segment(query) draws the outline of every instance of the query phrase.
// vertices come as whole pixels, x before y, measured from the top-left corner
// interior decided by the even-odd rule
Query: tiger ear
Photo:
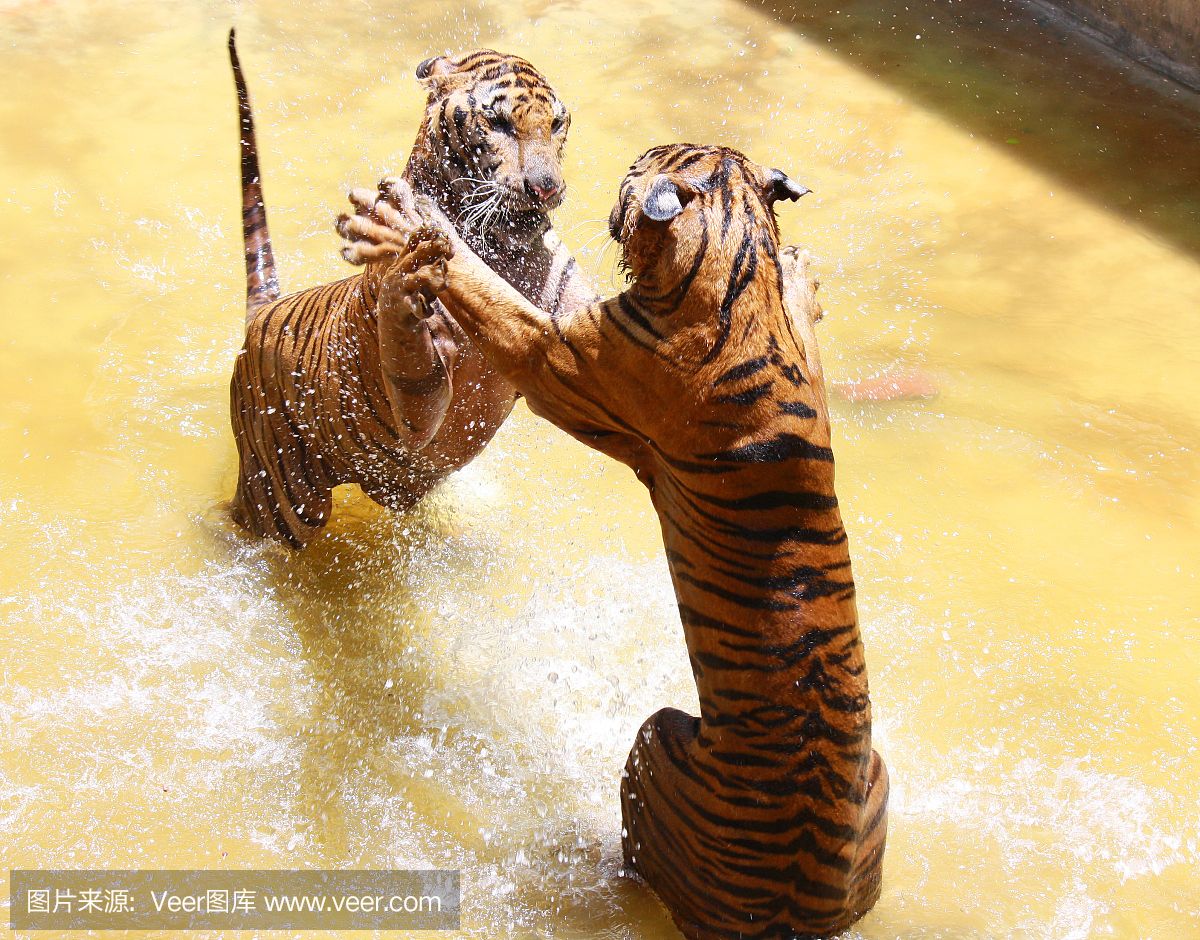
[[[454,64],[447,56],[434,56],[423,61],[418,65],[415,72],[417,79],[427,86],[436,84],[438,79],[450,74],[455,68]]]
[[[683,210],[683,203],[678,186],[665,175],[659,174],[652,182],[642,202],[642,211],[645,216],[657,222],[665,222],[677,217]]]
[[[793,202],[812,192],[808,188],[792,181],[782,170],[772,168],[767,172],[766,198],[770,204],[783,198]]]

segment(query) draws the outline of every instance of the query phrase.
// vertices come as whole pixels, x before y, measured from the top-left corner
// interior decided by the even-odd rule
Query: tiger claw
[[[416,214],[414,193],[409,183],[401,177],[388,176],[381,179],[378,185],[378,191],[383,202],[406,216],[410,216]]]
[[[390,228],[402,233],[410,233],[421,220],[411,211],[403,213],[384,200],[379,200],[374,207],[377,216],[382,223]],[[414,224],[413,218],[418,219]]]
[[[378,301],[381,314],[401,317],[415,327],[418,321],[422,321],[428,318],[432,312],[431,305],[424,295],[419,284],[414,283],[412,274],[407,274],[394,269],[382,280]]]
[[[370,215],[374,209],[375,204],[378,200],[378,194],[372,190],[362,187],[355,187],[349,191],[348,196],[349,201],[355,206],[356,211],[360,214]]]
[[[396,262],[383,278],[380,293],[380,310],[400,317],[413,324],[430,316],[432,300],[447,286],[447,261],[454,252],[448,238],[435,228],[426,225],[418,228],[410,235]]]
[[[436,258],[446,259],[453,256],[453,247],[438,225],[444,218],[436,205],[424,199],[420,203],[407,182],[401,177],[385,177],[379,182],[377,191],[357,187],[349,190],[348,197],[355,213],[343,212],[337,216],[335,227],[341,237],[350,243],[342,248],[342,257],[353,264],[362,264],[399,256],[408,256],[413,268],[431,264]]]
[[[393,245],[395,251],[399,251],[403,242],[414,230],[414,226],[407,226],[403,229],[379,224],[371,219],[363,216],[343,214],[338,217],[336,227],[338,232],[345,238],[352,241],[363,241],[381,246]]]
[[[447,278],[447,260],[453,256],[453,248],[448,238],[441,232],[431,226],[426,225],[419,228],[410,235],[404,250],[394,268],[396,278],[401,279],[405,290],[429,300],[445,289]]]
[[[454,248],[448,237],[439,229],[431,225],[422,225],[409,236],[405,250],[405,264],[414,268],[439,260],[443,263],[454,256]]]
[[[359,266],[375,262],[393,259],[403,251],[402,247],[394,243],[379,245],[361,241],[354,241],[342,246],[341,253],[343,259],[352,264]]]

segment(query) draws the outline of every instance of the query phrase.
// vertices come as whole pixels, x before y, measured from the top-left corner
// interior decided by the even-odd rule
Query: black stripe
[[[794,401],[788,402],[779,402],[779,410],[783,413],[792,416],[809,419],[818,417],[818,413],[810,406],[804,402]]]
[[[646,317],[639,309],[629,293],[624,293],[619,295],[617,299],[619,308],[625,315],[642,329],[659,340],[663,338],[661,333],[652,326]]]
[[[744,379],[754,375],[769,364],[769,356],[762,356],[745,362],[728,370],[713,382],[714,387],[719,385]]]
[[[771,380],[741,392],[718,396],[712,400],[719,404],[730,404],[744,407],[754,404],[770,393],[773,384]]]
[[[728,340],[732,325],[732,310],[733,306],[752,281],[757,270],[757,250],[748,230],[743,236],[743,240],[735,257],[726,292],[718,312],[719,331],[717,341],[702,361],[706,363],[713,361],[721,352]]]
[[[749,496],[737,498],[727,498],[692,490],[692,495],[712,505],[736,511],[760,511],[784,508],[791,508],[815,511],[825,511],[837,508],[838,502],[836,495],[810,491],[781,491],[775,490],[759,492]]]
[[[697,455],[698,459],[734,463],[778,463],[793,459],[817,460],[832,463],[833,457],[830,448],[814,444],[802,437],[789,433],[781,433],[769,440],[757,441],[740,447]]]

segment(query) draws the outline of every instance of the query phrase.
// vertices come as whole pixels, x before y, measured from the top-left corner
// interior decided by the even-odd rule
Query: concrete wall
[[[1033,0],[1034,6],[1063,12],[1097,38],[1120,51],[1200,91],[1200,0]]]

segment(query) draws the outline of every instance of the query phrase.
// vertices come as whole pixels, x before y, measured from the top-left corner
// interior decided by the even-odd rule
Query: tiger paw
[[[820,280],[811,269],[811,259],[808,252],[798,246],[790,245],[781,248],[779,254],[780,264],[783,276],[784,289],[796,309],[807,311],[812,323],[817,323],[823,318],[824,312],[816,296],[820,286]]]
[[[352,264],[360,265],[378,261],[387,261],[404,253],[409,237],[425,222],[416,206],[412,191],[407,182],[398,177],[385,177],[379,184],[377,190],[355,188],[347,195],[354,208],[354,213],[342,213],[337,217],[336,228],[345,241],[342,251],[343,257]]]
[[[429,317],[431,301],[445,288],[447,279],[446,261],[453,256],[453,248],[447,236],[437,227],[423,225],[414,230],[402,248],[396,249],[397,259],[390,267],[382,279],[378,302],[381,315],[397,315],[415,323]]]

